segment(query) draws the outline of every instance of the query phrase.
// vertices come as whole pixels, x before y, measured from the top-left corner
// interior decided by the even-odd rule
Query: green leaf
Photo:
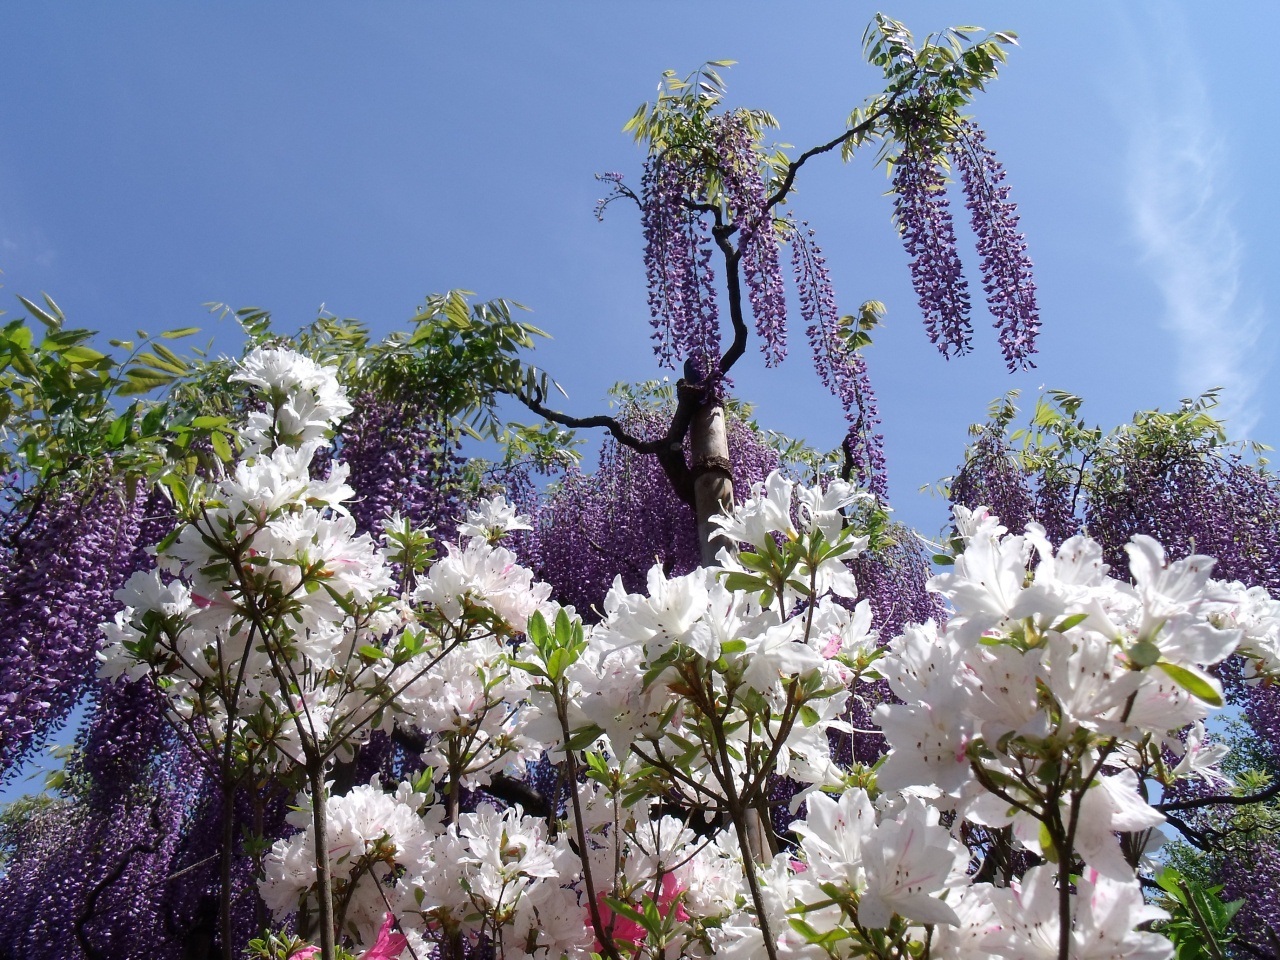
[[[88,347],[76,345],[68,348],[60,352],[62,357],[69,362],[81,364],[93,364],[105,359],[105,355]]]
[[[629,919],[647,929],[646,918],[642,913],[626,903],[612,896],[605,896],[604,900],[613,912]]]
[[[61,329],[62,323],[62,319],[55,315],[36,305],[24,297],[18,295],[18,299],[29,312],[38,320],[53,331],[57,331]]]
[[[1079,613],[1066,617],[1051,628],[1053,632],[1064,633],[1083,622],[1089,617],[1088,613]]]
[[[143,368],[133,367],[126,372],[126,379],[117,392],[122,396],[127,396],[148,393],[154,389],[172,384],[176,378],[166,374]]]
[[[227,434],[220,431],[213,431],[210,435],[210,440],[214,450],[221,461],[225,463],[230,463],[234,459],[234,455]]]
[[[188,367],[186,361],[161,343],[155,342],[153,346],[154,351],[167,361],[173,367],[180,372],[187,373]]]
[[[768,583],[763,578],[736,571],[722,575],[722,582],[727,590],[735,592],[756,592]]]
[[[1221,707],[1225,704],[1216,684],[1212,679],[1196,670],[1161,660],[1155,664],[1180,686],[1199,699],[1215,707]]]
[[[595,742],[604,732],[602,728],[593,724],[575,731],[567,744],[567,750],[581,750]]]
[[[109,425],[104,436],[104,442],[109,449],[118,449],[123,445],[134,419],[137,404],[133,404],[123,415],[114,419]]]
[[[32,379],[38,379],[41,373],[25,350],[15,350],[11,355],[11,364],[23,375]]]
[[[165,339],[179,339],[199,333],[201,328],[197,327],[186,327],[162,332],[160,336]]]
[[[151,408],[143,417],[140,430],[142,437],[152,437],[159,433],[167,413],[167,405],[161,403]]]
[[[190,494],[186,483],[183,478],[173,473],[167,473],[161,476],[159,482],[170,494],[179,513],[185,512],[190,503]]]
[[[541,611],[535,611],[528,619],[526,627],[526,634],[529,639],[545,658],[549,647],[551,635],[544,616]]]
[[[4,337],[19,350],[29,350],[33,342],[33,335],[31,329],[20,320],[16,320],[4,327]]]
[[[151,352],[142,352],[136,358],[136,362],[149,368],[177,375],[184,375],[187,371],[185,364],[162,358]]]

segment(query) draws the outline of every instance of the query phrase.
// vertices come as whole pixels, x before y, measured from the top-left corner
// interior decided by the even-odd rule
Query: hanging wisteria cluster
[[[1015,536],[988,511],[956,509],[957,555],[930,587],[953,605],[949,622],[910,623],[884,645],[851,567],[869,540],[849,519],[870,496],[839,480],[811,489],[771,472],[719,526],[740,548],[682,576],[652,565],[641,591],[614,583],[593,626],[559,603],[501,541],[529,523],[500,499],[472,510],[438,560],[425,559],[426,533],[404,522],[387,523],[381,547],[353,530],[342,463],[321,481],[307,465],[348,406],[328,372],[281,349],[247,357],[241,377],[274,397],[277,423],[247,425],[244,457],[224,482],[192,488],[182,524],[157,553],[174,580],[139,573],[119,595],[129,606],[108,630],[105,673],[151,676],[180,721],[201,705],[214,747],[232,737],[266,769],[306,768],[308,786],[266,861],[262,893],[273,914],[332,957],[340,940],[369,956],[463,956],[482,948],[500,957],[798,956],[809,957],[1171,957],[1172,945],[1147,927],[1164,914],[1144,904],[1137,878],[1143,839],[1163,818],[1143,797],[1181,777],[1213,777],[1215,756],[1184,740],[1223,700],[1211,667],[1236,651],[1266,675],[1280,667],[1280,607],[1234,583],[1213,581],[1207,556],[1169,562],[1157,541],[1136,535],[1126,549],[1132,584],[1110,578],[1099,544],[1079,536],[1055,548],[1034,523]],[[332,793],[324,772],[349,744],[402,728],[420,738],[427,769],[410,783],[370,782]],[[883,677],[897,699],[873,710],[890,749],[882,766],[839,765],[829,735],[849,732],[850,709]],[[498,778],[517,778],[544,753],[559,772],[559,801],[539,800],[540,813],[475,794]],[[1003,829],[1029,865],[1022,874],[981,880],[969,865],[993,854],[983,838]],[[794,782],[792,839],[774,832],[768,807],[780,775]],[[386,574],[393,562],[417,574],[407,583]],[[245,678],[228,697],[227,677]]]
[[[436,527],[453,522],[461,507],[458,477],[462,461],[456,450],[456,440],[449,435],[447,419],[432,409],[429,397],[389,397],[369,388],[354,398],[354,413],[343,425],[340,456],[349,469],[349,482],[357,495],[350,508],[360,530],[372,533],[379,531],[383,518],[395,510],[416,524]]]
[[[712,263],[714,245],[708,224],[698,213],[690,209],[688,196],[699,191],[702,179],[697,167],[681,163],[677,158],[649,158],[642,179],[642,227],[644,235],[644,255],[649,305],[654,327],[655,350],[662,365],[673,366],[677,361],[690,360],[702,379],[711,375],[718,369],[720,337],[719,314]]]
[[[0,603],[0,781],[5,780],[54,727],[65,720],[91,681],[97,638],[96,626],[130,568],[143,503],[127,501],[122,488],[108,482],[87,494],[65,493],[35,501],[28,511],[8,514],[4,533],[9,539],[4,551]]]
[[[1036,500],[1028,473],[1018,461],[1002,431],[986,428],[966,452],[965,461],[949,485],[948,496],[951,503],[972,510],[985,505],[1015,528],[1033,520],[1044,523],[1036,509]]]
[[[793,272],[798,293],[801,314],[814,357],[815,367],[823,384],[840,400],[849,426],[843,448],[853,478],[882,497],[887,498],[887,482],[877,401],[870,382],[864,357],[852,344],[852,330],[846,328],[837,307],[834,290],[824,255],[807,223],[792,224],[790,232]]]
[[[737,230],[742,272],[756,330],[767,366],[775,366],[785,357],[787,347],[786,302],[779,257],[779,233],[776,229],[754,136],[744,113],[728,113],[719,118],[712,141],[718,158],[717,164],[725,200]]]
[[[0,890],[6,909],[0,915],[0,939],[14,955],[40,960],[111,957],[123,960],[189,957],[201,918],[217,917],[217,831],[204,828],[218,822],[217,810],[208,810],[209,776],[204,764],[172,736],[163,716],[166,707],[151,684],[99,680],[94,684],[93,709],[67,772],[63,795],[29,817],[14,836]],[[250,899],[241,895],[243,940],[252,934],[254,921]]]
[[[968,286],[958,252],[950,203],[945,191],[945,178],[938,166],[936,141],[922,131],[904,145],[893,165],[894,217],[909,256],[912,281],[929,338],[946,357],[967,353],[971,348],[972,327],[969,319],[970,301]]]
[[[1034,281],[1024,235],[1018,230],[1019,220],[1015,205],[1009,198],[1010,189],[1003,166],[986,143],[985,133],[970,119],[957,123],[948,153],[960,175],[980,257],[984,289],[996,326],[1003,355],[1010,370],[1029,366],[1040,322]]]

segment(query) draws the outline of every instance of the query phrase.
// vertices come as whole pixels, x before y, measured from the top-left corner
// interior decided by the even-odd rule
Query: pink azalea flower
[[[615,942],[639,945],[645,940],[647,934],[642,926],[629,918],[622,916],[615,917],[612,911],[605,902],[602,895],[599,902],[600,919],[606,930],[612,925],[612,937]],[[683,891],[673,873],[668,872],[663,874],[660,888],[656,903],[660,916],[666,917],[674,903],[677,920],[686,921],[690,918],[683,905],[676,900]],[[596,949],[601,949],[597,940]]]
[[[297,949],[289,955],[288,960],[311,960],[320,950],[319,946],[309,945]]]
[[[407,945],[407,938],[403,935],[392,932],[395,922],[394,914],[387,912],[384,921],[373,947],[361,955],[360,960],[397,960]]]

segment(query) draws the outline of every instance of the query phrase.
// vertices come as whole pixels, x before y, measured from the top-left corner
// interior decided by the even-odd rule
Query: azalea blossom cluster
[[[1207,670],[1237,650],[1263,662],[1273,655],[1274,606],[1259,617],[1255,598],[1239,584],[1210,580],[1212,560],[1198,555],[1170,563],[1156,541],[1138,536],[1127,547],[1134,583],[1109,578],[1098,543],[1074,536],[1055,551],[1038,525],[1029,523],[1024,535],[1011,535],[989,511],[955,508],[960,551],[951,571],[933,582],[956,611],[946,626],[912,625],[890,644],[882,669],[901,703],[881,705],[874,714],[892,747],[876,779],[879,787],[922,799],[976,831],[1007,831],[1015,845],[1043,863],[1004,891],[976,882],[958,900],[971,924],[990,929],[973,948],[1011,957],[1037,943],[1050,955],[1056,943],[1068,945],[1072,956],[1155,955],[1168,949],[1156,936],[1132,931],[1159,915],[1144,904],[1135,874],[1146,843],[1165,817],[1145,800],[1154,783],[1169,785],[1179,777],[1217,778],[1221,749],[1205,746],[1202,722],[1222,701],[1220,682]]]
[[[1222,697],[1212,667],[1237,650],[1266,673],[1280,661],[1278,606],[1237,584],[1214,582],[1208,557],[1168,562],[1156,541],[1137,536],[1128,547],[1133,583],[1110,578],[1098,544],[1078,536],[1055,548],[1035,524],[1013,535],[988,511],[957,509],[954,566],[930,583],[954,608],[948,623],[908,624],[897,638],[880,637],[852,571],[870,541],[858,524],[871,496],[840,480],[810,489],[774,471],[718,527],[737,545],[714,566],[675,576],[654,565],[640,593],[614,582],[595,625],[558,603],[503,541],[530,523],[501,498],[477,505],[437,557],[427,531],[393,515],[379,543],[353,529],[342,463],[319,480],[308,467],[345,410],[329,370],[284,351],[259,350],[246,358],[238,375],[259,388],[274,415],[255,414],[244,429],[244,456],[225,476],[176,494],[184,522],[157,550],[159,570],[135,577],[119,594],[127,608],[106,628],[105,673],[150,676],[193,730],[252,769],[306,769],[308,786],[263,864],[262,894],[277,920],[314,939],[317,922],[370,956],[460,957],[483,947],[502,957],[900,957],[1169,957],[1171,944],[1145,927],[1162,914],[1144,904],[1137,878],[1146,839],[1163,818],[1144,798],[1180,777],[1215,778],[1220,751],[1206,743],[1201,724]],[[423,772],[393,786],[374,780],[337,793],[323,777],[376,728],[418,744]],[[841,763],[832,745],[870,714],[888,739],[889,755],[877,766]],[[557,770],[550,792],[539,795],[526,775],[535,763]],[[497,802],[523,776],[528,804]],[[886,680],[899,702],[871,707]]]
[[[328,797],[329,853],[335,877],[335,898],[341,904],[337,922],[361,944],[374,944],[390,911],[403,932],[402,950],[426,951],[432,942],[475,944],[488,939],[507,945],[513,956],[541,952],[547,955],[581,954],[591,941],[583,925],[576,892],[564,881],[577,875],[577,859],[563,834],[549,841],[547,824],[513,806],[501,811],[488,803],[445,824],[445,808],[403,782],[390,794],[376,778],[370,785],[355,787],[348,795]],[[315,871],[310,856],[315,842],[309,805],[298,810],[291,822],[301,831],[275,844],[268,859],[263,894],[268,906],[281,918],[306,905]]]
[[[388,639],[400,624],[400,615],[388,601],[394,581],[387,560],[369,535],[359,533],[344,504],[352,495],[344,465],[335,464],[324,481],[310,475],[310,464],[337,424],[351,409],[333,371],[285,349],[259,348],[246,357],[233,377],[258,390],[263,408],[251,412],[241,433],[244,455],[225,476],[206,484],[194,481],[176,494],[181,523],[157,549],[157,567],[135,573],[116,596],[125,606],[105,628],[106,642],[100,654],[104,676],[155,677],[179,715],[203,729],[215,742],[234,741],[239,748],[273,763],[301,762],[307,737],[319,743],[366,736],[387,674],[360,650]]]

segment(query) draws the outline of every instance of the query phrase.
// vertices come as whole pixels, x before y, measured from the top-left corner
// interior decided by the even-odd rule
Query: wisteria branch
[[[659,438],[643,439],[631,435],[617,418],[606,415],[575,417],[546,406],[543,392],[535,387],[533,392],[507,391],[534,413],[551,422],[573,429],[605,428],[619,444],[638,453],[656,455],[681,501],[693,505],[693,478],[686,459],[683,446],[694,414],[704,398],[705,390],[682,380],[677,383],[677,405],[665,435]]]
[[[1239,806],[1268,801],[1280,795],[1280,778],[1265,789],[1255,794],[1241,795],[1216,795],[1166,803],[1153,804],[1154,808],[1166,814],[1171,811],[1192,810],[1210,806],[1223,805]]]

